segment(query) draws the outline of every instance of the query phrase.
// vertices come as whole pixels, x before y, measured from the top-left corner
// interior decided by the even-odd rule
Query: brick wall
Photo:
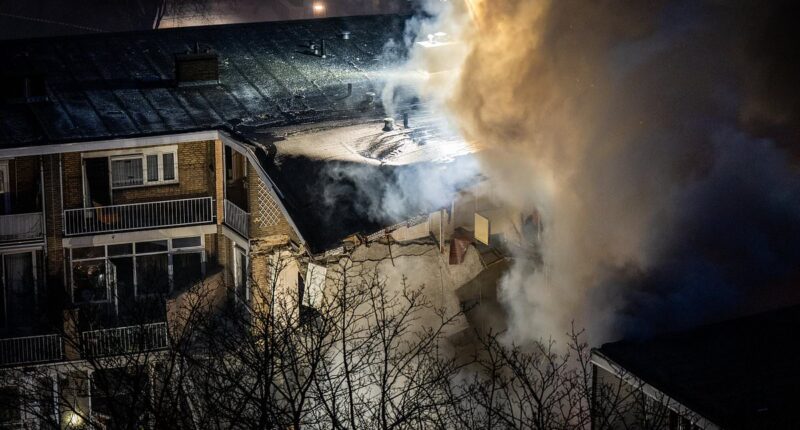
[[[9,190],[11,194],[10,204],[12,213],[24,213],[35,212],[41,209],[39,188],[40,176],[40,165],[38,156],[31,156],[27,157],[21,157],[9,160]],[[3,206],[6,202],[0,202]]]
[[[209,196],[214,195],[214,173],[212,169],[214,165],[214,141],[209,141],[178,144],[178,184],[155,185],[124,189],[116,189],[112,191],[114,204],[123,204],[175,199]],[[64,181],[65,191],[64,202],[66,208],[70,209],[83,207],[83,176],[80,153],[68,153],[63,155]],[[84,156],[91,156],[92,152],[86,152]]]
[[[65,209],[74,209],[83,207],[83,185],[82,174],[81,153],[66,153],[62,155],[63,182],[64,190],[64,205]]]
[[[178,184],[147,186],[113,191],[113,204],[122,204],[174,199],[200,197],[213,195],[214,186],[213,173],[210,168],[214,166],[213,147],[213,142],[199,142],[187,143],[178,145]]]

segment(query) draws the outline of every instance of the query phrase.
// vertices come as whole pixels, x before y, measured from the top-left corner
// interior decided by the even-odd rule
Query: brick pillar
[[[222,224],[224,219],[224,199],[225,173],[224,150],[224,143],[220,140],[216,140],[214,143],[214,170],[215,186],[214,195],[216,200],[217,222],[218,224]]]

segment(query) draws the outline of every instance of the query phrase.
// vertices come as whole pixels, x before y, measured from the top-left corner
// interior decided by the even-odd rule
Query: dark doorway
[[[86,179],[88,203],[87,206],[106,206],[111,204],[111,195],[109,175],[109,159],[106,157],[88,158],[84,160],[84,164]]]

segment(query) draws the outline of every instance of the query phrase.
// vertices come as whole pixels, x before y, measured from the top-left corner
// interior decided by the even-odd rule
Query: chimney
[[[385,118],[384,120],[384,124],[383,131],[387,132],[392,131],[394,130],[395,126],[395,120],[392,118]]]
[[[192,85],[219,84],[219,61],[218,54],[210,49],[201,50],[198,42],[194,50],[187,53],[179,54],[175,54],[175,78],[176,82],[179,86]]]

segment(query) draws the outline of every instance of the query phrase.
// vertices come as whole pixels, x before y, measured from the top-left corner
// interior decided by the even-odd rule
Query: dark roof
[[[797,339],[800,328],[800,305],[789,308],[701,327],[692,330],[658,336],[649,340],[616,342],[603,345],[598,351],[630,372],[724,429],[739,429],[772,428],[777,429],[800,428],[800,414],[796,413],[800,397],[800,344]]]
[[[231,127],[242,124],[282,125],[333,117],[356,116],[373,107],[364,105],[365,93],[376,90],[379,72],[392,66],[403,53],[386,53],[384,47],[390,39],[402,40],[404,18],[399,16],[370,16],[315,20],[200,27],[125,33],[84,35],[61,38],[17,40],[0,42],[0,56],[3,60],[2,79],[44,76],[51,101],[30,103],[0,102],[0,149],[60,142],[82,141],[184,132],[205,129]],[[221,84],[177,87],[174,83],[174,54],[188,51],[198,43],[219,53]],[[307,53],[307,41],[326,39],[328,56],[324,59]],[[337,37],[343,29],[351,32],[350,41]],[[353,84],[352,94],[348,96],[347,84]]]
[[[33,1],[8,1],[0,2],[0,39],[19,39],[37,37],[46,37],[85,34],[113,31],[128,31],[152,29],[158,15],[158,11],[163,2],[159,0],[84,0],[76,1],[54,0],[37,0]]]

